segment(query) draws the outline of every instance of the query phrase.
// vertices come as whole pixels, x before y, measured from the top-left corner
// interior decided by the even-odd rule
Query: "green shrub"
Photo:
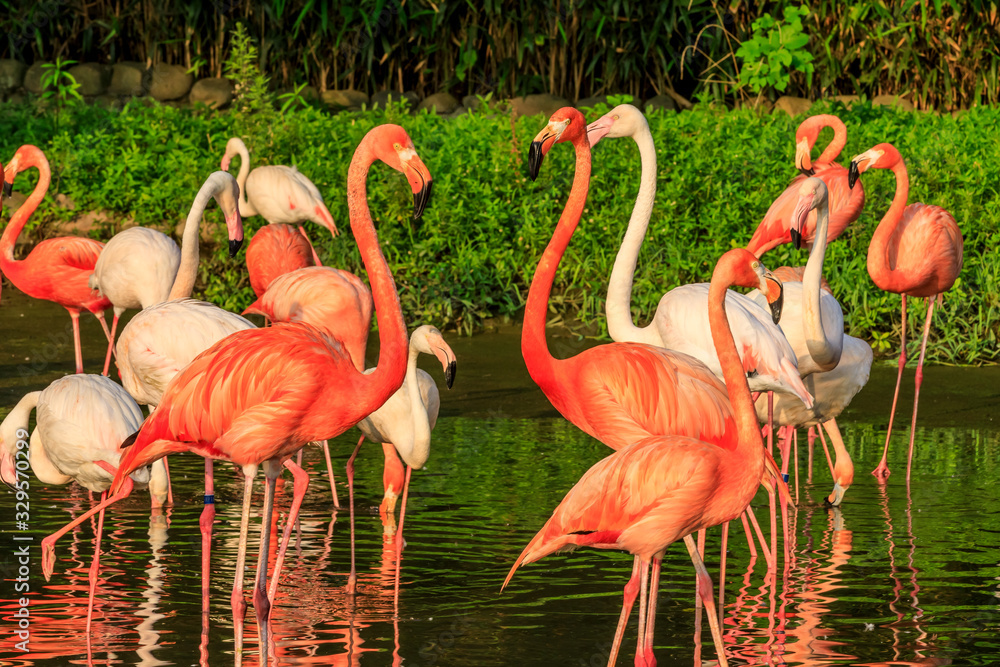
[[[395,276],[407,319],[473,333],[489,318],[518,318],[537,261],[551,235],[572,180],[573,150],[561,144],[550,152],[537,183],[528,180],[525,160],[528,143],[546,121],[540,117],[518,119],[486,110],[447,120],[428,113],[409,115],[393,104],[388,110],[328,115],[311,108],[289,110],[272,125],[273,142],[256,144],[247,136],[255,164],[295,164],[319,186],[343,235],[335,240],[311,225],[308,231],[325,263],[362,274],[363,268],[349,228],[344,181],[357,142],[376,124],[395,121],[406,127],[435,180],[434,198],[420,223],[411,222],[411,194],[404,179],[380,164],[369,175],[369,203],[379,236]],[[792,178],[796,120],[781,114],[759,116],[750,110],[724,111],[707,109],[681,113],[656,112],[649,119],[659,155],[658,199],[636,275],[632,309],[641,324],[648,321],[660,296],[674,285],[709,279],[714,262],[726,249],[746,243],[766,209]],[[119,113],[85,107],[68,108],[58,131],[52,115],[8,104],[0,118],[0,159],[7,160],[19,144],[33,142],[45,150],[53,167],[53,185],[36,217],[40,223],[64,219],[98,209],[143,224],[174,225],[182,221],[201,182],[217,166],[235,121],[232,114],[131,104]],[[849,140],[842,162],[884,140],[896,144],[908,162],[912,200],[941,205],[953,213],[965,235],[965,264],[959,283],[945,296],[927,356],[936,363],[976,364],[1000,361],[997,338],[1000,315],[1000,198],[995,160],[1000,111],[979,107],[959,116],[911,113],[856,104],[851,110],[817,104],[812,112],[833,111],[848,124]],[[596,148],[590,196],[583,219],[557,274],[552,309],[583,333],[604,334],[603,306],[607,281],[638,187],[640,168],[637,149],[631,141],[605,141]],[[868,204],[861,218],[828,251],[826,275],[843,305],[850,333],[871,341],[879,354],[896,355],[900,297],[877,290],[866,273],[865,256],[870,239],[894,192],[891,172],[874,171],[864,176]],[[229,261],[221,250],[205,255],[198,293],[230,309],[240,309],[253,300],[241,258]],[[768,266],[804,264],[807,254],[784,245],[766,256]],[[77,208],[70,212],[53,204],[56,192],[70,196]],[[22,175],[15,188],[25,192],[31,181]],[[264,220],[248,219],[248,237]],[[913,317],[911,336],[916,335],[923,318]],[[222,221],[212,206],[207,220]],[[95,235],[105,239],[115,230],[106,229]]]

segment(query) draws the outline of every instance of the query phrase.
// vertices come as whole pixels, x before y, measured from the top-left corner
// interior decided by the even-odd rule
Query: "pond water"
[[[333,511],[319,450],[307,450],[305,467],[312,477],[271,616],[276,664],[458,666],[605,665],[631,563],[627,553],[586,550],[552,556],[520,569],[505,592],[498,589],[516,556],[583,472],[610,451],[554,414],[523,368],[516,331],[465,338],[449,337],[460,363],[454,390],[442,390],[442,409],[427,469],[414,473],[407,515],[398,611],[393,600],[394,555],[384,545],[377,507],[381,497],[382,452],[370,443],[362,449],[357,471],[358,593],[353,599],[344,594],[349,565],[348,513]],[[895,374],[895,365],[882,364],[839,423],[858,470],[841,509],[827,510],[822,503],[832,484],[819,443],[810,477],[804,438],[800,438],[799,497],[793,516],[793,554],[774,583],[762,559],[751,560],[742,530],[730,532],[723,630],[731,665],[993,665],[1000,662],[1000,433],[993,419],[1000,389],[999,369],[930,368],[926,374],[912,485],[905,486],[905,427],[894,438],[891,479],[882,488],[869,473],[879,458]],[[230,465],[216,465],[217,513],[212,547],[211,606],[207,630],[202,627],[199,517],[202,509],[202,459],[185,455],[170,457],[175,506],[152,518],[144,491],[108,511],[95,624],[89,637],[95,665],[230,665],[234,651],[230,599],[238,540],[242,482]],[[4,583],[0,598],[0,665],[87,665],[85,623],[92,531],[89,523],[60,540],[52,581],[43,580],[39,540],[92,505],[87,492],[75,487],[48,487],[31,483],[30,653],[15,650],[14,494],[0,493],[0,547]],[[0,415],[22,396],[73,370],[65,310],[5,292],[0,327],[4,342],[0,366]],[[655,650],[660,665],[698,665],[716,658],[707,626],[696,637],[693,572],[686,551],[679,543],[668,550],[660,589]],[[85,367],[93,372],[104,361],[101,331],[92,320],[84,325]],[[330,443],[339,474],[358,436],[351,432]],[[246,664],[257,663],[257,638],[252,605],[246,621]],[[634,613],[618,664],[632,664],[637,620]],[[568,355],[594,342],[564,338],[552,344],[561,356]],[[710,531],[706,561],[717,578],[719,535]],[[292,496],[287,481],[278,483],[277,508],[283,517]],[[900,417],[908,422],[913,370],[905,378]],[[257,530],[252,526],[247,588],[256,559]],[[767,508],[763,492],[753,503],[759,517]],[[254,503],[262,503],[262,482],[257,482]],[[340,497],[346,502],[346,485],[339,475]],[[439,381],[441,369],[426,365]]]

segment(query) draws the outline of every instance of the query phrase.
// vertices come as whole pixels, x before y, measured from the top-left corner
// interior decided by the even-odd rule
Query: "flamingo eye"
[[[403,149],[401,144],[397,142],[398,143],[394,143],[394,149],[398,151]]]
[[[619,115],[614,115],[613,118],[613,120],[617,120],[619,119]]]
[[[758,269],[760,265],[759,262],[755,261],[751,264],[751,268],[755,270],[757,270]]]

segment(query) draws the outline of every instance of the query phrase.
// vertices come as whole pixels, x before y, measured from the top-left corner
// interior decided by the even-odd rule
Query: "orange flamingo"
[[[648,437],[620,450],[594,465],[565,497],[546,524],[524,549],[504,582],[505,587],[519,566],[558,551],[583,546],[626,550],[637,557],[632,576],[625,588],[623,606],[608,665],[614,665],[638,586],[640,592],[639,635],[635,664],[656,665],[652,650],[657,591],[661,561],[667,547],[680,538],[685,541],[699,578],[699,590],[705,605],[721,666],[727,664],[708,574],[691,535],[695,531],[730,521],[742,513],[756,492],[765,468],[765,452],[745,375],[728,322],[724,305],[726,290],[731,286],[757,287],[766,293],[780,293],[780,285],[750,252],[739,248],[723,254],[713,274],[709,304],[712,334],[722,365],[729,399],[733,406],[738,432],[736,450],[727,451],[707,442],[683,436]],[[650,563],[653,569],[647,584]]]
[[[756,229],[747,248],[758,257],[777,246],[787,243],[793,243],[797,249],[804,244],[810,248],[815,238],[817,215],[812,211],[804,224],[800,224],[792,217],[798,200],[798,188],[806,177],[814,175],[823,180],[829,190],[830,216],[827,240],[831,242],[842,234],[848,225],[859,217],[864,205],[864,193],[862,188],[853,189],[848,186],[848,171],[834,161],[845,146],[847,138],[845,124],[835,115],[818,115],[803,120],[796,132],[796,167],[802,171],[773,203]],[[834,138],[814,164],[810,158],[810,152],[818,139],[819,133],[826,126],[834,129]]]
[[[275,482],[283,464],[294,475],[294,495],[272,578],[279,579],[285,549],[308,483],[308,477],[289,457],[308,442],[336,437],[379,407],[402,385],[407,365],[408,341],[395,284],[381,250],[368,208],[365,182],[370,165],[379,160],[405,174],[414,194],[415,218],[421,216],[431,191],[431,178],[404,129],[395,125],[383,125],[370,130],[355,151],[348,173],[348,200],[352,230],[371,281],[376,313],[379,318],[380,357],[378,366],[367,374],[359,371],[342,343],[308,324],[288,323],[237,332],[207,349],[171,381],[158,407],[135,436],[122,445],[130,450],[124,454],[112,487],[112,503],[128,494],[131,486],[126,476],[133,470],[174,452],[190,451],[209,458],[228,460],[242,467],[245,480],[240,542],[232,600],[238,664],[242,657],[243,620],[246,610],[243,588],[252,486],[258,467],[263,463],[267,479],[254,598],[262,654],[267,643],[270,602],[267,587],[267,561]],[[72,527],[72,523],[43,543],[43,572],[51,573],[54,559],[54,539]]]
[[[62,237],[43,240],[22,260],[15,260],[13,252],[17,238],[47,192],[51,176],[49,164],[41,150],[31,144],[19,148],[4,172],[4,194],[9,196],[16,176],[32,166],[39,170],[39,179],[31,195],[13,215],[0,240],[0,269],[18,289],[34,298],[52,301],[66,308],[72,319],[75,349],[76,373],[83,373],[82,352],[80,338],[79,317],[82,310],[90,311],[100,322],[109,342],[109,356],[112,338],[104,317],[104,310],[112,307],[111,302],[89,287],[88,282],[103,247],[100,242],[80,237]]]
[[[272,224],[259,229],[253,236],[246,250],[246,261],[251,287],[258,298],[264,294],[272,282],[278,277],[298,269],[320,265],[314,255],[313,247],[305,235],[292,225],[282,224]]]
[[[853,158],[850,165],[849,185],[855,186],[861,174],[870,169],[892,169],[896,179],[896,191],[891,205],[872,237],[867,256],[867,269],[874,283],[882,290],[902,294],[901,344],[897,380],[882,459],[872,474],[884,482],[888,477],[887,456],[893,421],[906,355],[906,296],[928,298],[927,312],[915,379],[915,392],[907,464],[907,483],[910,479],[919,396],[923,373],[922,368],[935,302],[942,300],[944,292],[950,289],[959,275],[963,261],[963,237],[953,216],[941,207],[919,203],[907,205],[909,185],[906,167],[897,149],[888,143],[882,143]]]

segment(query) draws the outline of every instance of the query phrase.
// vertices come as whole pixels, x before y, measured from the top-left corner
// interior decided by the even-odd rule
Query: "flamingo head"
[[[238,207],[238,202],[240,193],[239,186],[235,178],[227,172],[221,171],[212,174],[209,178],[218,181],[213,192],[213,196],[223,213],[225,218],[229,242],[229,257],[235,257],[242,245],[244,240],[243,220]]]
[[[565,141],[574,141],[586,135],[586,123],[582,113],[572,107],[563,107],[554,113],[544,129],[536,135],[531,144],[528,157],[529,169],[529,175],[532,180],[536,180],[544,157],[554,144]]]
[[[648,132],[648,124],[642,112],[631,104],[623,104],[617,106],[608,113],[587,126],[587,134],[592,147],[605,137],[616,138],[629,136],[634,137],[644,131]]]
[[[775,324],[779,323],[783,301],[783,291],[781,281],[759,261],[753,253],[743,248],[738,248],[729,251],[721,257],[714,272],[725,271],[729,273],[730,281],[728,285],[759,289],[766,299],[771,311],[773,320]]]
[[[411,349],[418,353],[433,354],[441,362],[447,388],[451,390],[457,371],[457,361],[454,353],[450,347],[445,341],[440,331],[432,326],[424,325],[414,330],[410,338]]]
[[[7,431],[7,438],[0,434],[0,480],[12,489],[16,489],[17,477],[15,460],[17,449],[27,451],[29,436],[29,432],[24,428],[18,428],[12,433]]]
[[[803,181],[799,189],[799,198],[791,218],[791,226],[790,233],[796,248],[801,247],[801,232],[810,211],[817,209],[826,204],[828,196],[828,191],[826,185],[820,178],[811,177]]]
[[[237,137],[233,137],[228,140],[224,154],[220,166],[222,171],[228,171],[233,157],[245,153],[249,155],[248,151],[243,141]]]
[[[886,143],[881,143],[867,151],[852,158],[849,169],[849,185],[852,189],[862,173],[870,169],[890,169],[903,160],[893,145]]]
[[[3,190],[4,196],[9,196],[12,192],[12,186],[15,179],[18,174],[32,167],[47,171],[49,170],[47,159],[42,151],[34,145],[22,145],[7,164],[4,170],[4,181]]]
[[[430,199],[432,187],[432,178],[429,171],[416,152],[410,137],[402,127],[392,124],[385,124],[372,129],[369,134],[374,142],[374,151],[379,160],[405,175],[411,187],[414,200],[414,212],[413,217],[416,221],[421,217]]]

